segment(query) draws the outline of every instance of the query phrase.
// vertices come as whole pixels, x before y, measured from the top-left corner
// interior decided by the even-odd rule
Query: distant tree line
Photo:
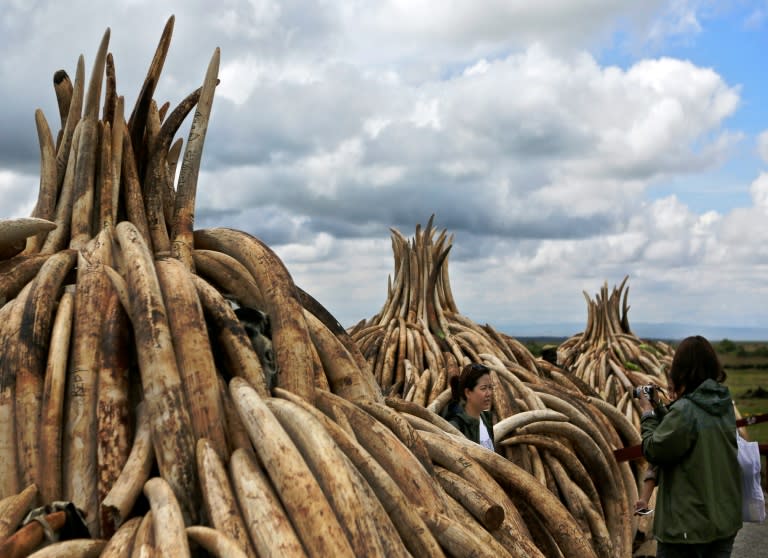
[[[716,350],[724,354],[732,354],[738,357],[768,357],[768,344],[755,344],[748,347],[743,344],[736,343],[733,341],[726,338],[716,344]]]

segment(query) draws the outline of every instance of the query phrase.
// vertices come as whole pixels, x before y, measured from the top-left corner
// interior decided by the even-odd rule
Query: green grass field
[[[738,410],[743,417],[768,413],[768,397],[750,397],[748,392],[760,389],[768,391],[768,342],[755,342],[735,343],[726,339],[714,345],[727,374],[726,384],[729,388]],[[768,444],[768,422],[746,426],[747,438],[762,444]],[[763,459],[762,483],[764,488],[768,487],[768,473],[766,469],[767,460]]]
[[[737,407],[742,416],[756,415],[768,413],[768,398],[749,397],[748,391],[760,388],[768,392],[768,342],[733,342],[726,339],[714,344],[723,365],[728,376],[725,383],[728,385]],[[762,423],[746,427],[749,439],[768,444],[768,423]]]

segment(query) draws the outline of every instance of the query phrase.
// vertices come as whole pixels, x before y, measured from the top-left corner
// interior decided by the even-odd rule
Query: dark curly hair
[[[473,390],[477,385],[479,378],[490,373],[490,369],[485,365],[476,363],[472,363],[465,366],[459,375],[451,378],[449,383],[451,388],[452,400],[457,402],[463,399],[465,389]]]
[[[698,335],[685,338],[679,345],[674,354],[669,374],[670,379],[677,390],[683,388],[685,393],[690,393],[697,389],[702,382],[708,379],[712,379],[720,383],[724,382],[727,376],[712,345],[703,337]]]

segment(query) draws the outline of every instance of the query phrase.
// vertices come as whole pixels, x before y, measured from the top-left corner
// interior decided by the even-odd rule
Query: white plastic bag
[[[741,467],[743,503],[742,508],[743,522],[762,522],[766,518],[765,500],[761,485],[761,461],[758,443],[747,441],[737,431],[738,451],[738,460]]]

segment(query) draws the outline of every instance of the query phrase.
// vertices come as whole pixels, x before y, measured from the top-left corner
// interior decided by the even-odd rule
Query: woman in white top
[[[493,429],[490,410],[492,403],[492,396],[493,390],[489,369],[481,364],[469,364],[463,368],[460,374],[451,378],[450,383],[452,394],[452,398],[442,415],[469,439],[493,451],[494,450]]]

